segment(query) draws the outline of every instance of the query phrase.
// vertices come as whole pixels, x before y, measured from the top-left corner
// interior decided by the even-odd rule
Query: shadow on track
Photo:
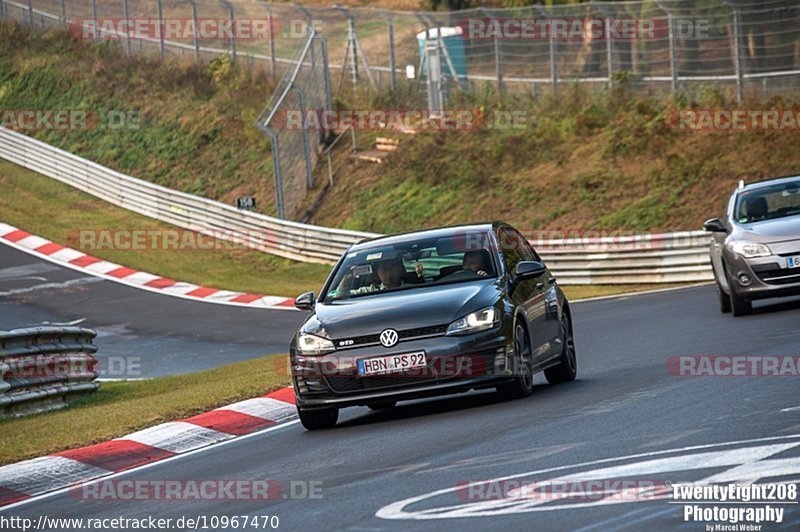
[[[538,400],[550,400],[557,396],[571,393],[578,389],[584,390],[587,386],[591,386],[594,379],[580,379],[562,385],[535,384],[533,393],[530,397],[516,400],[504,400],[491,389],[477,391],[439,398],[433,398],[398,404],[394,408],[372,412],[352,419],[340,421],[334,430],[410,418],[421,418],[427,416],[450,413],[487,407],[498,405],[509,408],[520,407],[527,402],[532,403]]]

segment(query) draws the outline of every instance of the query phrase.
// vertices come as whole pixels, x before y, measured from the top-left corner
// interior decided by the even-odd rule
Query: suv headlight
[[[745,258],[752,258],[765,257],[773,254],[767,245],[761,243],[746,241],[735,241],[727,245],[729,249]]]
[[[333,342],[329,339],[314,335],[305,333],[299,333],[297,340],[297,348],[299,352],[305,355],[320,355],[336,350]]]
[[[499,311],[494,307],[488,307],[466,315],[450,324],[446,333],[448,335],[454,335],[472,333],[491,328],[499,321]]]

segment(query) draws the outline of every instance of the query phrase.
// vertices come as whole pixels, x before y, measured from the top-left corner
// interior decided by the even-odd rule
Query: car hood
[[[738,226],[739,230],[735,236],[736,239],[749,240],[766,244],[792,240],[797,240],[800,236],[800,215],[770,220],[766,220],[754,223],[742,224]]]
[[[332,340],[379,333],[386,328],[401,330],[427,326],[448,324],[464,315],[484,307],[493,305],[500,296],[501,288],[499,279],[458,283],[409,289],[389,294],[364,296],[330,303],[318,303],[313,313],[302,327],[303,331],[319,334],[321,328]]]

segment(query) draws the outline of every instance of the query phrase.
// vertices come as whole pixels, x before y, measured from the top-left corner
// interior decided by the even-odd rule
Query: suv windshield
[[[464,282],[498,277],[487,234],[478,243],[467,245],[463,236],[452,236],[387,245],[376,242],[375,246],[348,253],[339,267],[326,293],[321,296],[321,301],[328,302],[379,293],[431,286],[457,282]]]
[[[800,214],[800,180],[783,184],[764,187],[749,191],[744,191],[738,196],[735,214],[735,219],[740,223],[748,223],[785,217]]]

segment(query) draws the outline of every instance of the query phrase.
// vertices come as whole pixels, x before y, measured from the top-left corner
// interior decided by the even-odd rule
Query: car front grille
[[[447,331],[448,324],[407,329],[398,331],[398,341],[401,341],[442,335]],[[334,340],[337,349],[349,349],[369,345],[376,345],[380,343],[379,336],[380,332],[374,334],[358,336],[344,339],[338,339]],[[342,344],[346,341],[346,345]]]
[[[800,283],[800,268],[776,268],[762,271],[756,271],[758,278],[765,283],[775,285],[783,285],[796,283]]]
[[[424,383],[433,383],[452,379],[490,376],[494,370],[495,359],[497,355],[496,350],[479,353],[454,358],[455,365],[447,365],[447,358],[432,359],[424,372],[397,373],[388,375],[376,375],[360,377],[355,375],[338,375],[325,377],[331,389],[337,393],[348,393],[386,388],[414,385]]]
[[[338,393],[345,393],[384,388],[409,385],[438,380],[435,376],[429,375],[420,376],[418,375],[410,375],[396,374],[394,375],[372,376],[359,378],[342,376],[332,377],[326,377],[331,389]]]

